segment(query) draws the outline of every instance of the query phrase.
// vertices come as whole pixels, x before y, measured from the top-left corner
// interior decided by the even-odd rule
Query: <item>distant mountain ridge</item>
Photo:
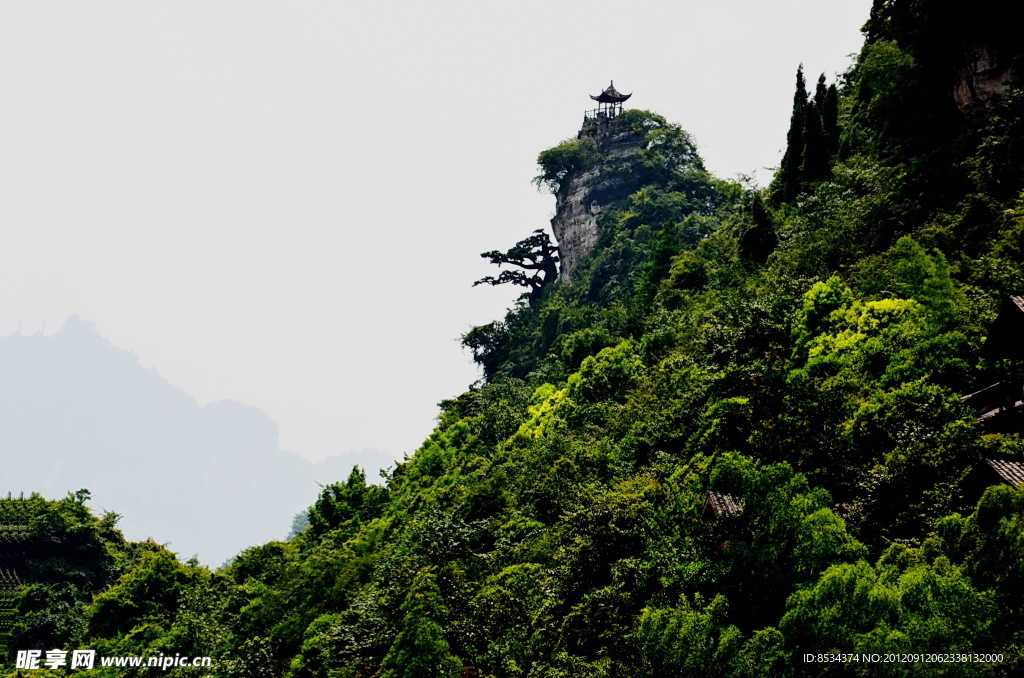
[[[0,492],[15,494],[37,492],[54,499],[85,487],[92,493],[92,506],[122,514],[121,527],[130,539],[154,538],[186,558],[198,554],[201,560],[216,565],[248,546],[287,536],[292,515],[313,503],[321,487],[346,477],[353,464],[368,465],[367,476],[375,479],[378,467],[390,464],[385,454],[369,451],[315,463],[279,448],[277,425],[264,411],[228,400],[202,405],[154,371],[141,366],[136,355],[112,346],[91,323],[71,316],[59,333],[0,337],[0,452],[4,460]]]

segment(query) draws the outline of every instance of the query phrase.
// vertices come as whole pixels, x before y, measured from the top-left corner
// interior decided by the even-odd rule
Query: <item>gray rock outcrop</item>
[[[967,116],[985,115],[991,113],[996,106],[1004,97],[1015,80],[1015,75],[1006,58],[1001,58],[996,49],[987,45],[976,45],[966,53],[961,65],[957,70],[952,93],[958,109]]]
[[[626,174],[620,170],[622,164],[643,148],[643,134],[634,130],[622,117],[587,119],[579,133],[579,138],[590,137],[596,142],[600,160],[567,176],[555,193],[556,203],[555,214],[551,221],[552,229],[560,249],[561,264],[559,279],[565,283],[571,282],[572,270],[593,248],[598,238],[598,215],[609,206],[626,198],[629,193]]]

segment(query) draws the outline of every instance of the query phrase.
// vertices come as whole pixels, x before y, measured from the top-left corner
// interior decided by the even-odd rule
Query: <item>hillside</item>
[[[214,669],[141,670],[135,675],[341,677],[540,677],[905,675],[1014,676],[1024,670],[1021,571],[1024,491],[1013,484],[1024,470],[1020,395],[1024,273],[1024,99],[1019,88],[1024,51],[1001,24],[962,16],[951,7],[907,0],[878,0],[865,27],[865,45],[849,72],[835,84],[797,72],[787,150],[772,185],[759,189],[710,176],[685,129],[650,111],[628,110],[587,121],[578,134],[540,154],[538,184],[555,194],[557,253],[544,231],[485,255],[503,271],[481,283],[523,285],[525,294],[503,319],[469,331],[463,340],[483,370],[482,384],[444,402],[436,429],[378,488],[359,470],[325,489],[309,511],[309,527],[293,539],[252,547],[218,572],[178,561],[156,545],[123,543],[106,520],[82,516],[82,497],[46,504],[39,498],[18,539],[42,539],[47,512],[77,516],[63,524],[102,553],[103,576],[66,584],[64,607],[39,605],[43,589],[56,601],[61,579],[43,574],[20,594],[17,610],[49,610],[13,628],[9,647],[94,647],[102,655],[173,653],[214,656]],[[833,653],[856,653],[857,659],[830,662]]]

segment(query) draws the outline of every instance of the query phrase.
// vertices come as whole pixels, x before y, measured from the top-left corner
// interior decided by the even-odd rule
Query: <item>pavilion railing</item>
[[[596,109],[585,111],[585,120],[596,119],[609,119],[615,117],[622,112],[623,108],[622,103],[612,104],[604,105]]]

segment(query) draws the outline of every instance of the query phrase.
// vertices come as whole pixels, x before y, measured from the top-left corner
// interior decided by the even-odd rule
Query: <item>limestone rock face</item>
[[[1002,99],[1014,80],[1014,74],[1005,59],[1001,59],[994,48],[984,45],[978,45],[968,51],[958,72],[953,88],[953,96],[959,111],[970,117],[991,112],[997,103]]]
[[[596,141],[601,160],[566,177],[556,194],[555,214],[551,221],[552,229],[560,249],[561,264],[559,279],[563,282],[571,282],[572,271],[576,264],[592,250],[598,238],[597,218],[602,210],[628,196],[629,191],[623,172],[610,170],[619,168],[644,147],[643,134],[635,131],[621,118],[606,119],[587,119],[578,137],[591,137]]]

